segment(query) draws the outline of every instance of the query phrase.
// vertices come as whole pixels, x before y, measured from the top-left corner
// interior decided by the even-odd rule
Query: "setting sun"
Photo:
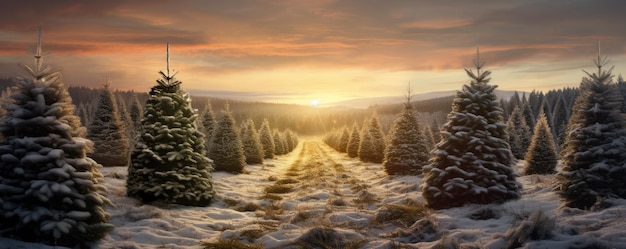
[[[317,99],[312,99],[314,100],[311,100],[310,104],[313,106],[318,106],[319,102]]]

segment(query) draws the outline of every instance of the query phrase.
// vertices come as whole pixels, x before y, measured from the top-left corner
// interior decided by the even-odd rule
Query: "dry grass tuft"
[[[216,242],[200,242],[200,246],[201,245],[203,249],[261,249],[265,248],[261,245],[253,244],[252,245],[243,243],[237,240],[231,239],[233,240],[219,240]]]

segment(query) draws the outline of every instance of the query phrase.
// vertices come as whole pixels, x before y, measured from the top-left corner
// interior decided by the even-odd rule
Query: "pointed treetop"
[[[480,61],[480,51],[478,46],[476,49],[476,57],[473,61],[475,67],[477,71],[475,75],[471,69],[465,69],[465,70],[469,77],[470,77],[476,81],[476,83],[485,83],[489,82],[490,78],[487,77],[492,73],[489,71],[482,71],[481,73],[481,69],[484,67],[485,63]]]
[[[474,64],[477,70],[477,74],[479,75],[481,74],[480,71],[484,65],[484,61],[482,64],[480,61],[480,51],[478,45],[476,48],[476,57],[473,61]]]
[[[406,101],[407,100],[406,104],[409,108],[411,104],[411,100],[412,96],[411,82],[409,80],[408,84],[407,91]]]
[[[161,85],[166,86],[172,88],[170,90],[174,91],[182,82],[179,81],[175,79],[177,72],[172,72],[170,69],[170,49],[169,42],[167,42],[166,49],[166,72],[161,71],[159,72],[163,78],[156,81]]]
[[[43,67],[43,58],[44,54],[42,50],[42,29],[40,25],[38,32],[38,36],[36,45],[34,49],[29,49],[28,53],[34,56],[35,62],[35,66],[36,67],[32,68],[26,65],[21,64],[19,65],[23,68],[35,78],[35,80],[39,80],[44,79],[44,80],[56,78],[60,77],[59,71],[51,71],[52,68],[49,66]]]
[[[601,68],[610,62],[610,60],[608,60],[606,56],[604,57],[601,56],[601,46],[600,41],[598,41],[597,50],[597,58],[593,60],[595,64],[598,69],[598,71],[597,75],[595,74],[591,74],[586,71],[583,68],[583,72],[585,72],[589,77],[599,79],[606,79],[614,77],[610,74],[614,68],[614,66],[609,69],[610,70],[604,71]]]
[[[594,60],[595,65],[598,67],[598,75],[600,75],[602,70],[602,67],[608,63],[609,61],[606,57],[602,58],[601,53],[601,45],[600,41],[598,41],[597,48],[597,59]]]
[[[168,41],[166,47],[166,64],[167,76],[170,77],[170,64],[169,49],[170,45]]]

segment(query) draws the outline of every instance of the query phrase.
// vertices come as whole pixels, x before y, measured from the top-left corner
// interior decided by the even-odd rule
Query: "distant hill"
[[[366,108],[377,105],[379,106],[384,105],[397,104],[401,103],[405,101],[405,96],[385,96],[387,97],[382,97],[360,98],[336,102],[330,103],[321,104],[321,106],[328,107],[335,107],[333,106],[356,108]],[[419,94],[412,95],[412,101],[418,101],[442,98],[445,97],[454,96],[457,92],[455,89],[450,91],[438,91]],[[496,94],[499,98],[503,98],[507,100],[514,94],[515,90],[496,90]],[[518,94],[522,95],[525,92],[518,91]]]

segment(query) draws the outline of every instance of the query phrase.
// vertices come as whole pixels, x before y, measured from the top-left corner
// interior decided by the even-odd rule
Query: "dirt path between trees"
[[[372,240],[371,236],[375,235],[379,239],[390,236],[384,229],[385,222],[402,221],[402,210],[395,210],[394,214],[391,209],[380,210],[381,205],[379,196],[369,191],[370,184],[345,165],[346,158],[321,142],[316,140],[308,140],[303,142],[298,155],[282,175],[270,177],[273,183],[265,187],[263,198],[268,201],[263,207],[263,220],[259,221],[266,231],[274,231],[260,237],[256,242],[266,245],[274,245],[276,240],[286,237],[295,238],[289,244],[280,246],[296,246],[293,248],[361,248]],[[413,223],[416,219],[408,219]]]

